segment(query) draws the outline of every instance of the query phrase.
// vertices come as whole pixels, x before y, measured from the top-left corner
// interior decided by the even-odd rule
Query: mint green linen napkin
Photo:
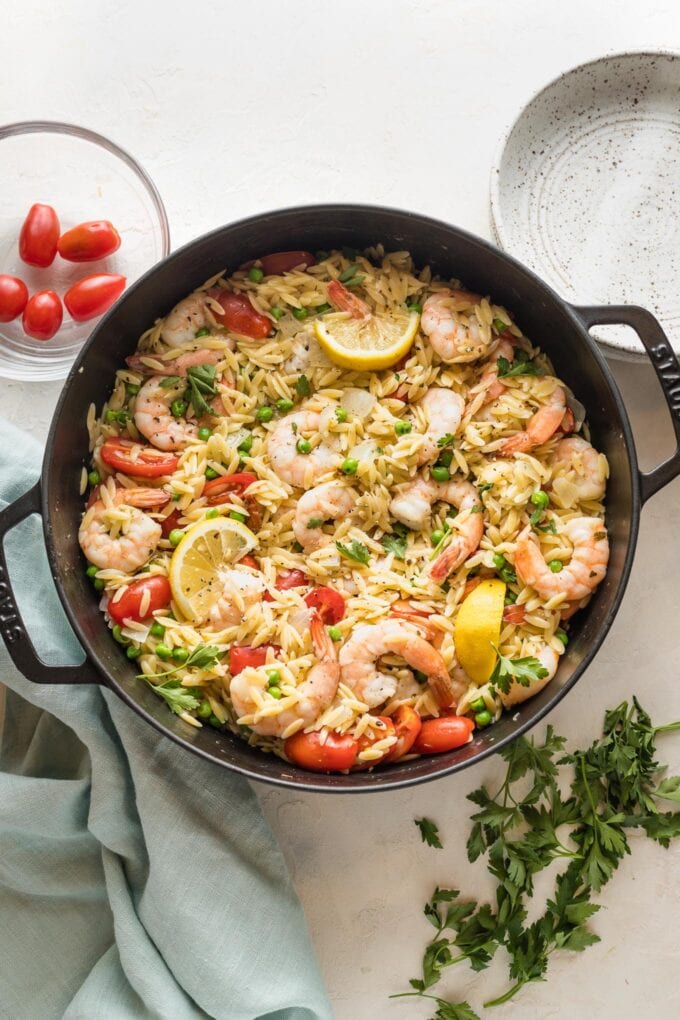
[[[0,641],[0,681],[7,685],[5,717],[0,747],[0,1015],[15,1020],[158,1018],[177,1020],[207,1016],[232,1020],[329,1020],[331,1014],[307,934],[304,918],[280,853],[248,783],[188,753],[151,729],[111,693],[94,686],[40,686],[19,675]],[[44,659],[53,665],[81,661],[82,654],[63,613],[50,578],[39,521],[34,517],[15,528],[5,541],[12,576],[27,627]],[[0,423],[0,507],[14,500],[36,480],[42,455],[37,443],[5,423]]]

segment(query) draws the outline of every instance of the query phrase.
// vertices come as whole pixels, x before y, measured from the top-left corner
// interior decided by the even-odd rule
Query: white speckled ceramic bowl
[[[649,308],[661,322],[676,351],[680,351],[680,54],[639,52],[601,58],[563,74],[537,94],[523,110],[502,143],[491,179],[491,206],[494,229],[501,245],[551,284],[565,299],[578,304],[633,303]],[[642,357],[643,347],[627,327],[609,326],[592,331],[610,354],[628,359]]]

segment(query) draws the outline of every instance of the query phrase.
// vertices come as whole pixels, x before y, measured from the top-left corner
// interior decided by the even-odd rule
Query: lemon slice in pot
[[[454,641],[457,659],[461,667],[476,684],[480,685],[488,682],[496,663],[497,655],[493,646],[497,646],[499,641],[503,614],[506,586],[503,581],[496,579],[482,581],[463,601],[455,622]]]
[[[257,537],[242,523],[225,516],[199,522],[187,530],[173,554],[169,570],[169,580],[174,601],[185,617],[193,621],[200,621],[206,618],[212,606],[221,594],[220,573],[249,552],[257,545]]]
[[[330,359],[340,366],[360,371],[384,369],[396,363],[408,352],[414,341],[419,321],[419,312],[399,308],[390,314],[370,315],[363,319],[352,318],[347,312],[328,313],[314,322],[314,329],[317,340]]]

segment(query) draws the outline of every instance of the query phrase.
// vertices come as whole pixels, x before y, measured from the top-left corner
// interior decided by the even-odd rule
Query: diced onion
[[[359,417],[363,422],[372,412],[376,403],[376,398],[369,392],[362,389],[355,388],[346,390],[342,397],[340,402],[342,407],[350,414]]]

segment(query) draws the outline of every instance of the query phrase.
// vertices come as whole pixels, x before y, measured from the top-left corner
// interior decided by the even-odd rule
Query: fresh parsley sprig
[[[489,682],[504,694],[508,694],[514,680],[524,686],[529,686],[534,682],[548,676],[548,669],[535,657],[531,656],[515,659],[504,657],[496,647],[498,658]]]
[[[370,558],[370,554],[368,549],[364,544],[354,538],[349,546],[337,541],[335,543],[336,547],[341,554],[347,558],[363,565],[368,565]]]
[[[437,825],[429,819],[423,817],[414,821],[420,832],[422,841],[432,847],[442,849],[443,847],[440,839]]]
[[[139,674],[137,678],[144,679],[156,678],[173,675],[179,671],[194,668],[205,670],[212,668],[223,654],[222,650],[214,646],[202,644],[197,644],[184,662],[177,666],[167,670],[152,674]]]
[[[198,708],[200,703],[199,699],[187,688],[182,686],[179,680],[175,679],[170,679],[159,685],[149,684],[151,688],[159,697],[163,698],[170,709],[178,715],[186,711],[191,712]]]
[[[215,397],[217,393],[215,378],[215,366],[210,364],[200,364],[190,367],[187,371],[188,392],[190,396],[190,401],[196,415],[213,414],[212,409],[205,397]]]
[[[534,376],[543,375],[543,370],[533,360],[529,359],[525,351],[516,348],[517,354],[513,362],[503,356],[497,357],[497,375],[499,379],[529,375]]]

